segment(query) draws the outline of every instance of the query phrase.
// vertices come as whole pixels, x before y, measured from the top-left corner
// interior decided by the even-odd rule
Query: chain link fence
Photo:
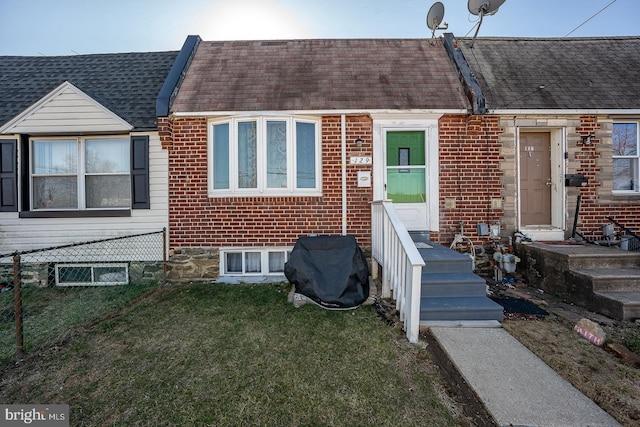
[[[60,340],[74,328],[100,319],[122,308],[150,289],[164,283],[166,279],[166,229],[162,231],[118,237],[0,255],[0,369],[15,360],[21,360],[26,353],[35,351]]]

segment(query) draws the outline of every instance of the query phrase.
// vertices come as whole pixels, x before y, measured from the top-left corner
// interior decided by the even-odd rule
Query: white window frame
[[[230,247],[228,248],[219,248],[219,256],[220,264],[219,266],[220,276],[227,277],[235,277],[240,276],[245,277],[254,276],[283,276],[285,272],[269,272],[269,253],[284,253],[284,263],[288,261],[290,254],[293,249],[292,247]],[[261,258],[261,272],[247,272],[245,262],[245,253],[259,253]],[[231,272],[227,271],[226,255],[230,253],[238,253],[242,255],[242,271],[238,272]]]
[[[614,189],[612,190],[614,194],[640,194],[640,120],[636,119],[624,120],[619,119],[614,121],[612,127],[618,124],[635,124],[636,128],[636,155],[627,156],[621,156],[613,154],[612,157],[613,160],[620,159],[627,159],[635,161],[635,175],[633,178],[635,181],[635,185],[636,189],[626,190],[618,190]]]
[[[210,120],[208,124],[208,197],[253,196],[322,196],[321,121],[316,118],[310,118],[295,116],[245,116],[214,120]],[[287,175],[287,188],[267,188],[267,166],[266,127],[268,121],[281,121],[286,123]],[[257,133],[257,188],[239,188],[238,179],[238,123],[256,121]],[[315,125],[315,188],[296,188],[296,161],[297,157],[296,148],[296,123],[307,123]],[[214,125],[229,124],[229,189],[214,189]]]
[[[131,180],[131,165],[129,164],[128,172],[122,173],[88,173],[86,165],[86,142],[97,139],[104,140],[108,139],[119,140],[126,140],[129,145],[129,153],[131,149],[131,142],[129,136],[117,135],[112,135],[98,136],[42,137],[32,137],[29,142],[30,146],[29,157],[29,194],[31,210],[36,211],[79,211],[102,210],[120,210],[130,208],[132,196],[130,185],[129,188],[129,197],[130,201],[129,206],[105,207],[100,207],[88,208],[86,205],[86,177],[91,176],[104,176],[108,175],[119,176],[128,176]],[[78,203],[77,207],[61,208],[35,208],[35,191],[33,182],[35,177],[57,176],[58,175],[39,174],[35,174],[33,162],[35,153],[34,146],[34,142],[39,141],[71,141],[76,140],[77,156],[77,169],[75,175],[76,179]]]

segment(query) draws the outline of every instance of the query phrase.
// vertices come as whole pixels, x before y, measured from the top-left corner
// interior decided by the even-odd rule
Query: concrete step
[[[640,253],[630,252],[618,250],[614,248],[602,248],[602,253],[595,254],[591,253],[581,253],[569,254],[568,259],[568,265],[571,270],[585,269],[615,269],[640,268]]]
[[[421,314],[420,318],[421,322],[426,321],[486,321],[490,320],[503,321],[503,307],[486,297],[473,297],[421,297]]]
[[[595,292],[640,292],[640,269],[618,268],[604,269],[600,268],[598,269],[579,269],[570,271],[570,275],[575,276],[573,279],[580,281],[588,286]]]
[[[422,276],[422,296],[428,297],[463,296],[486,296],[486,281],[480,277],[470,272],[442,273],[436,273],[423,271]]]
[[[640,291],[636,291],[634,292],[594,292],[594,303],[598,308],[598,312],[619,320],[631,320],[640,318]]]

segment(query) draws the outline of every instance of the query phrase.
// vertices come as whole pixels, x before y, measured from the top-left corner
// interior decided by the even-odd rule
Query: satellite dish
[[[435,37],[435,30],[445,30],[448,28],[448,24],[446,22],[441,28],[440,25],[442,22],[444,15],[444,6],[442,2],[435,2],[430,8],[427,15],[426,20],[427,27],[432,30],[432,41]]]
[[[507,0],[468,0],[468,8],[469,12],[475,15],[492,15],[496,13],[500,6]]]
[[[473,47],[476,38],[485,15],[493,15],[497,12],[499,8],[506,0],[468,0],[468,9],[471,14],[476,15],[480,17],[478,25],[476,31],[472,40],[469,44],[469,47]]]

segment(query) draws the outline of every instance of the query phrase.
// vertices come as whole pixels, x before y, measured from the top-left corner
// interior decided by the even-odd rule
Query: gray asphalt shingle
[[[472,49],[460,38],[459,44],[482,88],[489,109],[637,109],[640,105],[640,37],[602,37],[598,38],[556,38],[552,39],[508,38],[478,38]]]
[[[431,45],[427,39],[333,39],[329,40],[309,40],[201,42],[172,107],[172,112],[254,111],[376,109],[442,109],[467,110],[468,104],[448,57],[441,45]]]
[[[0,125],[4,124],[22,112],[64,82],[68,81],[120,117],[138,129],[152,129],[156,127],[155,100],[178,52],[153,52],[149,53],[124,53],[43,57],[11,56],[0,56]]]

